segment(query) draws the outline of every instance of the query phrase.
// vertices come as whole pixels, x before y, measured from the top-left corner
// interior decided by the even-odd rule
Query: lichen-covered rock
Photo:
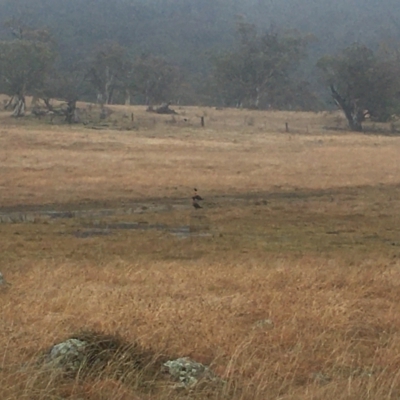
[[[200,363],[194,361],[187,357],[177,359],[168,361],[163,364],[164,369],[169,373],[174,380],[178,382],[178,387],[183,387],[187,388],[195,386],[199,381],[215,381],[219,379],[209,368]]]
[[[253,325],[253,329],[261,328],[262,329],[273,329],[274,327],[274,322],[270,319],[264,319],[258,321]]]
[[[3,287],[10,286],[10,285],[5,279],[1,272],[0,273],[0,287]]]
[[[58,368],[62,368],[70,372],[77,372],[82,365],[85,359],[85,352],[86,342],[75,339],[69,339],[64,342],[54,345],[51,349],[48,355],[48,361],[50,366]]]

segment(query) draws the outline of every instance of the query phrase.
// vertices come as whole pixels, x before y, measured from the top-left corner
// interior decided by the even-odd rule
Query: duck
[[[197,188],[194,188],[194,193],[192,199],[197,200],[195,201],[200,201],[204,199],[197,193]]]
[[[192,204],[195,209],[200,209],[202,208],[198,203],[196,198],[195,197],[194,195],[192,198]]]

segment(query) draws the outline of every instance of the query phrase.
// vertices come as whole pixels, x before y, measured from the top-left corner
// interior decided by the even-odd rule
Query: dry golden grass
[[[150,205],[142,213],[56,220],[41,218],[34,223],[0,224],[0,270],[13,285],[0,291],[0,399],[204,399],[397,399],[400,395],[400,289],[400,164],[398,160],[400,138],[351,134],[321,129],[332,123],[326,114],[273,113],[183,108],[173,124],[170,117],[152,116],[135,107],[136,130],[126,131],[61,127],[32,121],[12,121],[3,115],[0,142],[0,186],[3,209],[25,210],[51,203],[53,208],[69,210],[106,206],[123,208],[136,203]],[[208,391],[178,392],[164,381],[140,376],[125,382],[110,374],[79,379],[66,379],[45,375],[33,361],[51,345],[83,329],[118,335],[155,355],[174,357],[188,356],[207,364],[227,382],[226,386]],[[108,236],[77,237],[76,232],[116,222],[163,224],[171,228],[186,226],[205,232],[210,236],[175,237],[167,230],[114,230]],[[187,198],[195,185],[207,199],[203,210],[193,211]],[[196,126],[201,114],[206,114],[206,130]],[[293,133],[284,133],[284,121],[289,122]],[[160,213],[151,205],[167,205]],[[116,107],[116,113],[129,110]]]
[[[108,201],[138,198],[185,197],[194,185],[200,186],[207,195],[221,193],[244,193],[263,190],[302,188],[323,189],[334,187],[399,183],[400,165],[398,159],[400,140],[391,137],[333,133],[322,129],[326,118],[325,114],[249,112],[238,110],[221,111],[190,108],[181,111],[189,121],[196,120],[196,115],[207,114],[207,128],[164,123],[172,117],[147,114],[142,109],[133,108],[140,127],[136,131],[94,130],[86,128],[19,123],[7,120],[0,131],[0,159],[1,163],[0,194],[3,205],[56,203],[76,203],[89,199]],[[293,130],[292,134],[283,133],[285,120],[289,120]],[[154,118],[157,122],[149,129],[146,124]],[[254,126],[248,126],[244,121],[251,118]]]

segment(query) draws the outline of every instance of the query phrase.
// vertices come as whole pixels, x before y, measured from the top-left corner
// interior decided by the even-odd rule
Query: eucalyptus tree
[[[348,121],[350,129],[354,131],[363,131],[362,125],[367,115],[373,120],[380,122],[386,122],[396,113],[400,112],[400,64],[395,54],[377,54],[368,47],[356,43],[333,56],[326,56],[320,59],[317,65],[322,72],[325,81],[335,102],[343,111]]]
[[[295,71],[305,54],[307,38],[298,34],[289,34],[273,32],[259,33],[254,25],[240,22],[238,26],[239,41],[234,49],[214,57],[214,78],[221,95],[229,105],[235,104],[251,108],[258,108],[273,104],[275,100],[288,84],[291,78],[291,74]]]
[[[136,59],[133,65],[132,83],[132,87],[135,92],[141,96],[145,104],[153,104],[159,102],[165,102],[172,99],[180,82],[180,75],[178,69],[162,57],[158,57],[150,55],[142,55]]]
[[[8,104],[13,106],[13,116],[19,117],[24,115],[26,106],[25,99],[26,95],[36,96],[43,89],[46,77],[53,65],[55,58],[55,54],[53,50],[53,44],[47,31],[41,30],[33,30],[21,27],[14,31],[13,39],[0,41],[0,87],[3,93],[8,94],[12,99]]]
[[[104,104],[112,104],[115,98],[116,92],[125,92],[128,84],[128,78],[132,69],[132,64],[126,48],[115,42],[111,41],[106,41],[98,45],[93,52],[88,63],[88,68],[87,77],[92,86],[96,90],[96,95],[99,101]]]

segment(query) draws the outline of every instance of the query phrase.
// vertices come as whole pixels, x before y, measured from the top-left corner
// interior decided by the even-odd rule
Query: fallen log
[[[177,112],[176,111],[170,108],[169,109],[170,103],[164,103],[160,106],[155,108],[153,106],[149,106],[146,111],[149,112],[151,112],[159,114],[170,114],[168,115],[175,114],[176,116]]]

